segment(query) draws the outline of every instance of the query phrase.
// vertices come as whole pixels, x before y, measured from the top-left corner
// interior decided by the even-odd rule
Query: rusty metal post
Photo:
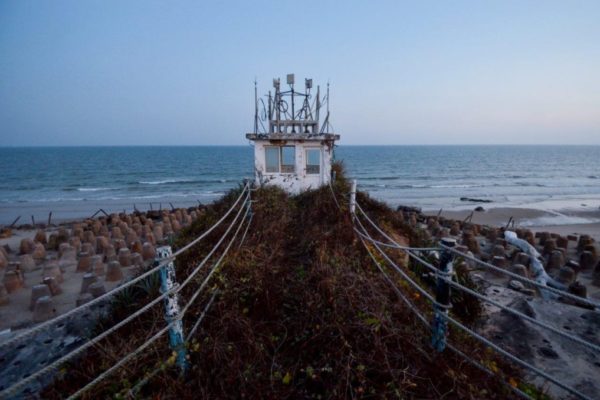
[[[438,352],[442,352],[446,346],[446,338],[448,333],[446,317],[451,304],[450,299],[450,286],[446,280],[452,278],[453,269],[454,253],[446,249],[443,249],[441,255],[437,273],[436,300],[437,304],[434,307],[434,319],[432,325],[432,336],[431,341],[432,345]],[[451,238],[443,238],[440,243],[444,246],[452,248],[456,246],[456,240]]]
[[[169,330],[169,343],[172,350],[177,353],[176,362],[183,374],[187,369],[186,350],[183,331],[183,323],[180,317],[180,309],[177,293],[171,293],[165,297],[165,318],[168,324],[172,324]],[[173,289],[177,285],[174,264],[173,260],[159,269],[161,282],[161,292],[165,293]],[[157,263],[172,256],[172,250],[171,246],[162,246],[157,249]]]

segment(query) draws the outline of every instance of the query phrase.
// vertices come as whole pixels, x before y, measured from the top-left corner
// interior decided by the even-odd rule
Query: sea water
[[[0,223],[11,223],[17,216],[22,215],[21,223],[30,222],[31,214],[39,221],[44,221],[52,210],[54,220],[89,216],[100,208],[109,212],[138,209],[187,206],[213,201],[230,189],[240,185],[243,179],[253,177],[253,147],[245,146],[123,147],[64,147],[0,148]],[[547,208],[585,207],[598,209],[600,205],[600,146],[342,146],[335,147],[335,159],[343,161],[348,175],[357,180],[359,188],[394,206],[401,204],[421,207],[427,210],[472,208],[474,203],[460,201],[464,197],[492,201],[485,207],[514,206],[541,206]]]

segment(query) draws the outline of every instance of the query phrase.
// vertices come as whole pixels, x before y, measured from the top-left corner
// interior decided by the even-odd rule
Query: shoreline
[[[515,227],[527,228],[535,232],[549,231],[565,236],[571,234],[582,235],[587,234],[600,242],[600,210],[594,211],[569,210],[557,211],[532,208],[504,207],[485,208],[486,204],[482,204],[484,211],[474,211],[475,206],[469,210],[442,210],[441,216],[450,219],[463,221],[472,214],[471,222],[478,224],[499,227],[505,227],[511,217]],[[424,214],[428,216],[437,216],[439,211],[423,210]]]
[[[1,308],[0,341],[9,338],[19,330],[64,313],[121,284],[149,266],[155,257],[157,247],[169,243],[168,238],[203,215],[205,211],[197,205],[194,210],[182,209],[171,210],[164,208],[161,213],[126,214],[76,219],[59,227],[51,226],[43,228],[13,229],[11,237],[0,239],[0,251],[8,243],[7,260],[11,262],[5,272],[19,264],[31,264],[22,275],[21,287],[14,289],[6,297],[10,301]],[[476,254],[479,259],[488,260],[500,250],[505,263],[512,264],[514,254],[492,226],[505,226],[511,216],[515,222],[515,228],[524,227],[533,231],[549,231],[563,235],[551,226],[534,227],[535,221],[549,221],[553,218],[578,218],[582,220],[600,217],[600,212],[574,211],[563,214],[553,211],[525,208],[498,207],[478,212],[467,210],[449,210],[440,212],[447,221],[435,218],[436,212],[427,212],[417,215],[410,211],[400,212],[411,225],[428,231],[431,238],[451,235],[465,243],[465,235],[475,229],[480,232],[473,236],[482,250]],[[583,316],[590,310],[565,302],[549,302],[537,297],[535,291],[523,285],[515,286],[514,279],[466,264],[472,279],[480,284],[486,295],[509,307],[520,302],[527,305],[543,321],[557,320],[577,331],[585,331],[590,325]],[[12,373],[25,374],[39,363],[40,359],[29,356],[45,346],[46,336],[40,336],[28,343],[24,350],[16,349],[9,355],[20,362],[20,366],[0,374],[0,381],[13,379]],[[487,319],[481,330],[482,334],[511,338],[516,334],[503,318],[504,314],[494,307],[487,307],[484,311]],[[54,333],[52,339],[63,344],[79,340],[84,335],[79,331],[106,309],[92,309],[88,317],[76,318],[76,329],[68,327],[61,334]],[[46,275],[53,277],[53,284],[59,281],[60,292],[46,297],[45,302],[52,300],[53,310],[44,314],[39,313],[42,297],[37,299],[33,308],[34,287],[44,286]],[[585,297],[595,301],[600,300],[600,290],[594,280],[594,270],[588,269],[572,273],[587,291]],[[544,348],[563,349],[569,342],[547,336],[535,327],[524,331],[529,339]],[[558,225],[559,229],[580,233],[587,229],[592,230],[594,238],[600,237],[600,221],[589,224]],[[583,380],[593,359],[583,367],[578,366],[562,371],[561,378],[572,380]],[[570,260],[579,260],[579,253],[572,237],[571,244],[566,246],[564,256]],[[580,362],[574,352],[563,351],[561,361],[573,366]],[[538,352],[533,362],[537,367],[546,367],[554,362]],[[42,258],[34,257],[37,247],[43,241],[45,250]],[[62,243],[50,244],[54,235],[63,235]],[[31,254],[23,251],[25,241],[34,246]],[[452,234],[448,226],[458,224],[461,228]],[[94,278],[84,291],[85,276]],[[122,273],[118,279],[109,278],[116,270]],[[472,224],[460,222],[471,215]],[[51,349],[60,355],[61,347],[56,346]],[[41,233],[42,241],[35,244]],[[82,267],[84,258],[88,263]],[[557,275],[556,266],[552,274]],[[537,248],[542,251],[541,242]]]

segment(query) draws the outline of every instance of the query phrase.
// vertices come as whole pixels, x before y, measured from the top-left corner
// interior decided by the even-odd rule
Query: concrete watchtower
[[[294,193],[328,184],[331,178],[331,169],[335,141],[340,139],[339,135],[330,132],[329,115],[329,86],[324,100],[320,99],[320,90],[318,85],[314,99],[311,93],[313,79],[305,79],[305,91],[296,91],[294,87],[294,74],[287,74],[287,83],[290,89],[286,91],[280,91],[280,78],[273,80],[274,96],[269,90],[267,106],[261,99],[263,118],[259,118],[259,101],[255,84],[255,115],[254,132],[246,134],[246,138],[253,142],[255,158],[255,177],[257,185],[277,185],[289,192]],[[324,103],[326,107],[326,114],[323,124],[319,125],[319,116]],[[268,118],[268,131],[264,126],[262,121]]]

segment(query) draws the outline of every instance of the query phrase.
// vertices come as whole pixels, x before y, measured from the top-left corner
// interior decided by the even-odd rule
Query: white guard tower
[[[246,138],[254,142],[255,156],[255,176],[257,185],[277,185],[289,192],[294,193],[328,184],[331,178],[331,167],[335,142],[340,136],[330,132],[329,115],[329,84],[325,98],[321,100],[318,85],[315,98],[311,95],[312,79],[305,79],[305,92],[294,90],[294,74],[287,74],[287,80],[290,90],[281,92],[280,87],[280,79],[273,79],[274,97],[269,90],[267,106],[258,96],[255,81],[255,113],[254,132],[246,134]],[[326,115],[323,125],[319,125],[319,115],[324,102],[326,106]],[[268,118],[268,131],[262,122]],[[262,112],[259,118],[259,100],[262,106]]]

